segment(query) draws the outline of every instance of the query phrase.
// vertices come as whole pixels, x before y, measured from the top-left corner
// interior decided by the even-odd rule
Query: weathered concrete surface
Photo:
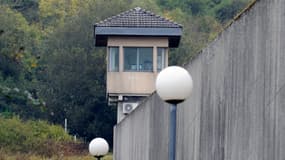
[[[227,29],[213,42],[193,61],[186,67],[192,75],[194,82],[194,91],[192,97],[178,107],[177,146],[177,160],[285,160],[285,0],[260,0],[238,20]],[[168,160],[168,108],[155,93],[143,104],[114,128],[115,134],[114,156],[115,160]]]

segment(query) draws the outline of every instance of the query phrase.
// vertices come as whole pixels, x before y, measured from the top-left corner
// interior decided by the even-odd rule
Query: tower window
[[[149,47],[124,47],[124,71],[135,71],[148,72],[152,72],[153,70],[153,48]]]
[[[109,65],[108,70],[112,72],[118,72],[119,70],[119,47],[109,47],[109,57],[108,55],[109,63],[108,61]]]
[[[158,72],[165,68],[166,66],[166,48],[162,48],[161,47],[157,48],[157,70]]]

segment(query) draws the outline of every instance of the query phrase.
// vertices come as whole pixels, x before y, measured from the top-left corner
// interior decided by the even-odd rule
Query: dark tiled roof
[[[112,17],[106,19],[96,24],[94,24],[98,27],[126,27],[145,28],[182,28],[182,26],[181,25],[166,19],[149,11],[144,10],[139,7],[136,7],[136,8],[129,10]]]

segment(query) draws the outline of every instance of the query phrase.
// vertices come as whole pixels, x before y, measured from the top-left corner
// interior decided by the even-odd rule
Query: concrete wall
[[[285,0],[259,0],[250,10],[246,12],[228,28],[213,42],[203,50],[199,56],[186,67],[192,75],[194,82],[194,91],[192,97],[178,107],[177,146],[177,160],[285,160],[285,154],[285,31]],[[168,113],[169,109],[166,104],[161,101],[157,95],[153,95],[113,129],[115,133],[114,144],[114,160],[168,160]]]

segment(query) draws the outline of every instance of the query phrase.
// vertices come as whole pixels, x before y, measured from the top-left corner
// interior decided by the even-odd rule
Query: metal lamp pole
[[[95,156],[94,157],[98,159],[96,160],[101,160],[102,157],[103,159],[103,156]]]
[[[176,114],[177,110],[177,105],[175,104],[171,104],[170,107],[170,118],[169,137],[170,137],[169,144],[169,160],[175,160],[176,150],[176,128],[177,112]]]

